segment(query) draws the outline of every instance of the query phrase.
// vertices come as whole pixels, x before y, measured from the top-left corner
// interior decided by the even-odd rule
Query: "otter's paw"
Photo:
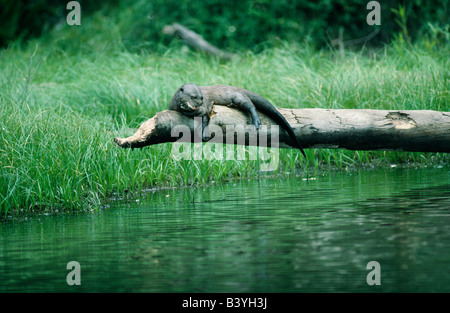
[[[253,124],[255,127],[257,131],[261,125],[261,122],[259,118],[258,120],[254,120],[253,123]]]

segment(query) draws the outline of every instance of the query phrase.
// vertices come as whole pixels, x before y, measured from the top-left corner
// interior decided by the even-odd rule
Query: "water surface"
[[[0,224],[0,292],[450,292],[450,172],[448,167],[419,169],[386,169],[352,172],[335,172],[315,177],[234,182],[212,187],[165,190],[151,193],[138,201],[119,201],[108,209],[75,215],[39,216],[23,221],[7,221]],[[81,267],[81,286],[69,286],[65,279],[70,271],[65,267],[69,261],[78,261]],[[380,263],[380,285],[368,285],[366,279],[371,270],[366,268],[370,260]]]

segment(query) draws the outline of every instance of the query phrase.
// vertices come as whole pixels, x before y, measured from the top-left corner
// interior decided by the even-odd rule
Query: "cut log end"
[[[153,137],[156,136],[157,116],[156,116],[143,123],[135,133],[132,136],[125,138],[114,137],[114,141],[119,147],[126,148],[140,148],[152,144]],[[155,142],[157,142],[157,138],[155,138]]]
[[[121,138],[115,137],[114,139],[114,143],[116,143],[119,147],[124,148],[131,148],[131,143],[125,138]]]

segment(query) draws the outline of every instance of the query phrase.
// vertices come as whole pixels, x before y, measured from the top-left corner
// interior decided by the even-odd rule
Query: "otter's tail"
[[[259,95],[248,90],[248,96],[258,110],[266,114],[281,126],[288,134],[293,144],[300,150],[302,154],[306,157],[306,155],[291,126],[280,112],[269,102],[266,99]]]

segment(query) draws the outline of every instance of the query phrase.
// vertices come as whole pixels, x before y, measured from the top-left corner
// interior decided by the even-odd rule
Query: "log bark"
[[[215,55],[222,59],[228,60],[233,58],[236,54],[229,53],[221,50],[203,39],[203,37],[180,24],[174,23],[175,24],[164,26],[162,33],[169,35],[176,35],[181,38],[184,42],[195,49],[210,55]]]
[[[355,109],[279,109],[280,113],[287,119],[304,148],[324,148],[358,150],[391,150],[425,152],[450,152],[450,112],[445,112],[426,110],[377,110]],[[283,148],[294,148],[291,144],[289,137],[283,129],[276,127],[276,123],[264,114],[260,113],[262,125],[257,134],[251,123],[251,118],[249,114],[239,110],[222,106],[216,106],[209,125],[215,133],[211,135],[210,142],[221,142],[229,144],[272,146]],[[115,143],[122,148],[138,148],[160,143],[180,141],[185,142],[197,142],[202,140],[198,137],[199,125],[194,119],[183,115],[178,112],[165,110],[143,123],[133,135],[127,138],[114,138]],[[176,126],[190,132],[191,136],[185,136]],[[266,140],[254,140],[257,135]]]

